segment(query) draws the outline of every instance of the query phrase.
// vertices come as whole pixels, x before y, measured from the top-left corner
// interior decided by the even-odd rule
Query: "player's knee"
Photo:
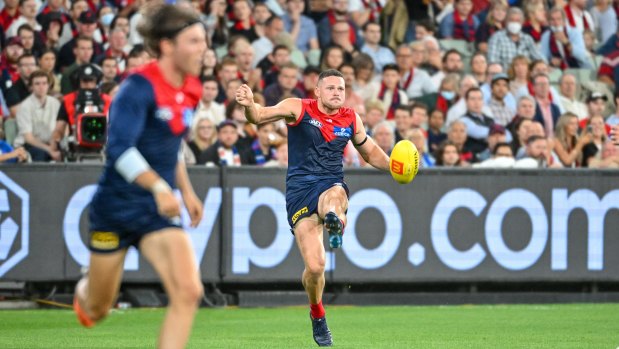
[[[174,299],[175,303],[185,306],[189,306],[193,307],[198,305],[203,296],[203,287],[200,281],[196,279],[189,282],[178,283]]]
[[[325,261],[323,258],[319,259],[318,259],[311,261],[308,262],[306,268],[307,273],[313,278],[318,278],[323,276],[324,275],[325,267]]]

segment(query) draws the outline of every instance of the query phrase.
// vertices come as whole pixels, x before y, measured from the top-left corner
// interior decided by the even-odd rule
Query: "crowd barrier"
[[[401,185],[376,170],[346,170],[346,180],[350,188],[350,203],[342,250],[328,251],[326,265],[333,282],[358,283],[467,282],[619,282],[619,172],[579,170],[422,170],[412,184]],[[189,173],[196,192],[204,201],[204,218],[196,229],[186,228],[192,239],[204,282],[227,283],[257,283],[298,282],[303,264],[286,220],[285,203],[285,169],[242,168],[191,168]],[[88,252],[86,247],[88,203],[95,190],[101,168],[93,165],[34,165],[30,166],[4,166],[0,174],[0,280],[31,281],[69,281],[78,279],[81,267],[88,264]],[[125,262],[125,280],[138,283],[152,282],[157,279],[153,270],[135,249],[130,249]]]

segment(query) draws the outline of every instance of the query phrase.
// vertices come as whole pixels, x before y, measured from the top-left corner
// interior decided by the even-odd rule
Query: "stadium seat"
[[[17,124],[15,119],[11,118],[8,118],[4,123],[4,125],[5,139],[8,144],[13,145],[15,139],[18,133]]]
[[[590,69],[567,69],[563,72],[566,74],[568,73],[574,75],[579,83],[581,84],[585,82],[590,81],[592,78],[592,70]]]
[[[320,62],[321,50],[319,49],[312,49],[307,52],[307,61],[309,65],[316,66],[320,66]]]
[[[463,40],[444,39],[439,41],[440,47],[444,50],[454,49],[461,53],[462,55],[467,56],[472,56],[473,52],[471,44]]]
[[[295,64],[300,69],[304,69],[307,65],[308,64],[303,54],[300,50],[296,49],[295,49],[291,51],[290,58],[291,62]]]
[[[553,69],[548,75],[549,79],[551,84],[557,84],[559,81],[563,73],[560,69]]]

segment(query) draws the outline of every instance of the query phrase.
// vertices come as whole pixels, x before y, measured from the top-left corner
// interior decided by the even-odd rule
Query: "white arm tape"
[[[114,166],[117,171],[127,182],[131,183],[141,174],[149,170],[150,170],[150,166],[140,153],[135,147],[131,147],[124,152],[116,161]]]

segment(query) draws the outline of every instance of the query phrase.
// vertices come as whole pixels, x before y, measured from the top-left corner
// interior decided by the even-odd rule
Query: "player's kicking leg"
[[[346,222],[346,218],[345,213],[348,206],[347,192],[342,185],[335,185],[324,192],[320,195],[318,205],[318,211],[319,215],[324,221],[324,226],[329,235],[329,243],[331,248],[339,248],[342,244],[342,236]]]
[[[127,250],[123,249],[112,253],[91,253],[89,269],[88,273],[77,283],[75,291],[73,306],[79,321],[84,326],[89,328],[94,326],[96,322],[106,317],[110,309],[116,300],[121,282],[124,261]]]
[[[325,267],[325,251],[323,243],[323,227],[316,214],[310,216],[302,219],[296,224],[294,229],[296,241],[304,261],[305,267],[302,277],[302,282],[308,296],[310,304],[310,315],[312,323],[314,341],[320,346],[332,346],[332,338],[326,322],[325,312],[322,302],[322,297],[325,284],[325,279],[324,275]]]
[[[145,235],[140,244],[140,250],[157,272],[161,279],[169,300],[167,312],[160,332],[158,348],[167,349],[184,348],[189,338],[194,317],[203,294],[203,287],[200,280],[199,271],[189,237],[184,231],[178,228],[169,228]]]

